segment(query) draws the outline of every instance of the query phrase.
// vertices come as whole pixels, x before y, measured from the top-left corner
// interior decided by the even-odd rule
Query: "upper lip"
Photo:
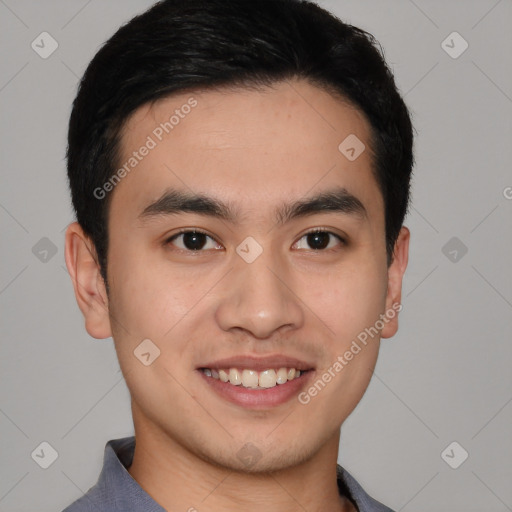
[[[299,359],[278,354],[278,355],[259,357],[250,355],[242,356],[234,356],[202,364],[197,368],[222,369],[236,368],[241,369],[250,369],[258,371],[263,371],[268,369],[293,368],[303,371],[310,370],[314,368],[312,364]]]

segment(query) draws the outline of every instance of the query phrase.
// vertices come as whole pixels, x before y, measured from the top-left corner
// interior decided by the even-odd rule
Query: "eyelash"
[[[299,239],[300,240],[306,236],[312,234],[319,233],[323,233],[331,235],[339,241],[341,246],[347,246],[348,244],[346,239],[339,235],[331,231],[327,228],[321,227],[317,227],[311,229],[303,234]],[[317,252],[324,252],[337,251],[336,246],[335,248],[325,249],[310,249],[310,251]]]
[[[316,227],[306,232],[300,237],[296,243],[308,235],[318,233],[323,233],[331,235],[335,237],[339,241],[342,246],[347,246],[347,241],[343,237],[325,228],[320,227]],[[213,237],[206,232],[199,228],[188,228],[181,230],[165,240],[164,245],[166,246],[170,244],[177,238],[182,234],[193,233],[197,233],[202,234],[213,240],[217,243]],[[324,252],[335,251],[335,248],[331,248],[329,249],[311,249],[308,251],[315,252]],[[205,251],[201,249],[196,251],[188,249],[184,249],[178,248],[177,250],[184,252],[191,253],[198,253]]]
[[[166,246],[170,244],[178,237],[183,234],[192,233],[197,233],[202,234],[213,240],[215,239],[206,232],[198,228],[189,228],[187,229],[183,229],[172,235],[172,236],[165,240],[164,245]],[[176,250],[189,253],[197,253],[204,252],[204,250],[199,250],[197,251],[179,248]]]

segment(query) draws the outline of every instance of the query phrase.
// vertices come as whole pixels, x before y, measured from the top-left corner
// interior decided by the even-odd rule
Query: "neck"
[[[245,473],[237,472],[202,459],[153,426],[135,424],[136,446],[132,464],[128,470],[130,474],[149,495],[166,510],[180,510],[194,512],[206,509],[213,512],[227,512],[243,510],[249,512],[295,512],[300,509],[316,512],[328,510],[339,512],[355,511],[354,507],[346,497],[340,496],[336,476],[336,469],[339,435],[329,440],[313,458],[296,466],[270,473]]]

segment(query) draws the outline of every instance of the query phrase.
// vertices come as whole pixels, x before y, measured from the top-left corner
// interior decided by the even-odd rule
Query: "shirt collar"
[[[135,446],[135,436],[108,441],[105,447],[103,467],[96,485],[89,490],[79,501],[88,508],[79,510],[97,510],[95,506],[100,505],[102,510],[107,510],[111,512],[167,512],[149,496],[129,473],[127,469],[132,464]],[[371,498],[362,488],[359,484],[345,469],[338,465],[337,470],[338,485],[340,493],[348,497],[356,506],[359,512],[393,512],[392,510]],[[66,512],[74,512],[72,507]]]

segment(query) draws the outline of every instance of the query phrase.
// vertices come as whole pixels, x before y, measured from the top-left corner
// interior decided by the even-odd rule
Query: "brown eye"
[[[300,249],[307,249],[316,251],[320,250],[331,249],[337,245],[343,245],[345,241],[339,236],[331,232],[318,230],[305,234],[297,243]]]
[[[170,237],[166,243],[171,244],[182,250],[191,251],[200,251],[204,249],[218,249],[219,246],[212,237],[200,231],[194,230],[190,230],[186,231],[183,231]]]

